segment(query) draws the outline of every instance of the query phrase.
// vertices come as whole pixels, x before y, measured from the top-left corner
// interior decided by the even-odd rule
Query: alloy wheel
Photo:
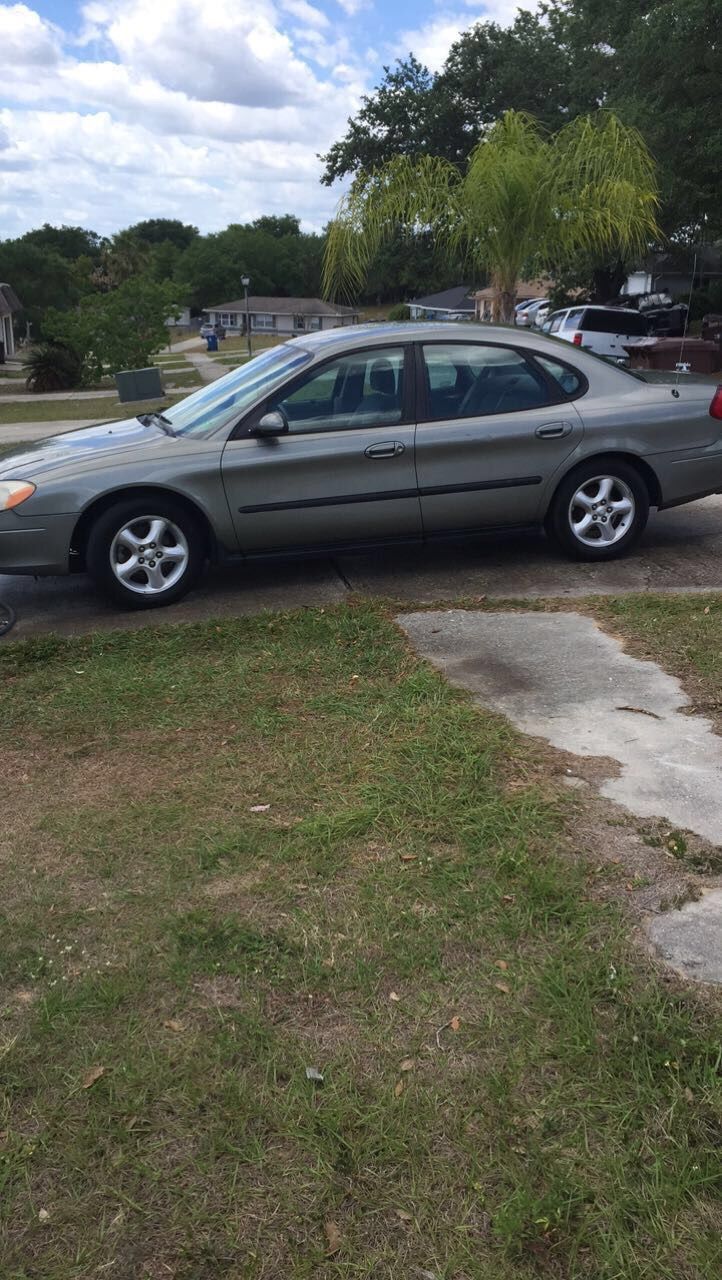
[[[568,510],[569,528],[581,544],[591,547],[598,547],[617,543],[627,534],[634,521],[636,510],[635,498],[629,486],[616,476],[601,475],[584,481],[572,496]]]
[[[119,583],[126,589],[139,595],[152,596],[167,591],[177,583],[187,569],[190,555],[188,541],[180,528],[168,518],[155,515],[146,515],[134,518],[115,533],[110,550],[110,562],[112,571]]]

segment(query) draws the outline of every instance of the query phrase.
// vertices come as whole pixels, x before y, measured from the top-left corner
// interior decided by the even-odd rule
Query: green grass
[[[393,625],[375,607],[345,607],[67,640],[45,638],[0,648],[3,713],[0,962],[3,1022],[0,1121],[0,1272],[10,1280],[67,1280],[113,1274],[128,1280],[257,1280],[401,1280],[429,1273],[447,1280],[689,1280],[720,1275],[719,1040],[707,997],[657,977],[618,911],[596,892],[608,873],[572,845],[577,798],[559,797],[534,749],[498,718],[483,713],[410,654]],[[339,1228],[339,1248],[328,1254],[328,1223]],[[306,1080],[309,1065],[324,1073],[322,1087]],[[88,1071],[103,1066],[103,1075],[84,1089]]]
[[[42,400],[4,404],[0,399],[0,424],[31,422],[59,422],[79,419],[100,422],[134,416],[138,413],[167,407],[183,397],[170,395],[158,400],[121,404],[112,397],[94,399],[51,401]]]

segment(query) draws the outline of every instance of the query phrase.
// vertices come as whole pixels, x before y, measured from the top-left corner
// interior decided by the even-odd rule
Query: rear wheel
[[[102,514],[92,527],[88,541],[86,560],[88,570],[100,590],[127,609],[146,609],[162,607],[178,600],[191,589],[201,572],[204,558],[204,545],[199,520],[181,504],[165,497],[121,501]]]
[[[637,543],[646,526],[649,512],[649,494],[643,478],[633,465],[624,461],[599,459],[579,466],[562,481],[552,501],[547,521],[547,529],[567,553],[576,558],[591,560],[608,560],[624,555]]]

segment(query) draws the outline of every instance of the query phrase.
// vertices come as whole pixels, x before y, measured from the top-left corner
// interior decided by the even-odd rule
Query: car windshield
[[[312,360],[312,355],[302,348],[289,343],[264,351],[237,369],[232,370],[216,381],[198,390],[164,412],[176,435],[209,435],[230,420],[239,417],[262,396],[271,391],[293,373]]]

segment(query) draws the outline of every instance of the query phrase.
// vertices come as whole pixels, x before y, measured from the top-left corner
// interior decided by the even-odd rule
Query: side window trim
[[[511,351],[527,364],[542,378],[550,397],[543,405],[533,406],[528,410],[523,408],[502,410],[492,416],[500,416],[510,413],[521,413],[566,402],[567,398],[559,385],[533,358],[533,353],[524,350],[510,343],[503,343],[484,341],[444,339],[436,342],[426,341],[418,341],[417,374],[418,391],[417,396],[417,407],[425,416],[417,416],[417,424],[440,421],[429,416],[430,410],[429,393],[423,347],[428,346],[438,347],[463,345]],[[458,416],[453,420],[462,421],[483,415],[468,414],[463,416]]]
[[[229,442],[248,437],[251,429],[266,412],[271,401],[294,393],[303,383],[305,378],[311,374],[320,374],[329,365],[339,360],[388,351],[387,347],[363,347],[343,352],[342,355],[335,354],[303,371],[283,385],[246,413],[235,426],[229,437]],[[373,430],[393,431],[395,427],[407,426],[415,422],[414,360],[413,345],[409,340],[389,344],[393,350],[403,350],[404,389],[402,403],[402,416],[398,423],[374,426],[368,424],[345,427],[344,431]],[[329,432],[308,430],[289,433],[295,435],[327,435]]]

